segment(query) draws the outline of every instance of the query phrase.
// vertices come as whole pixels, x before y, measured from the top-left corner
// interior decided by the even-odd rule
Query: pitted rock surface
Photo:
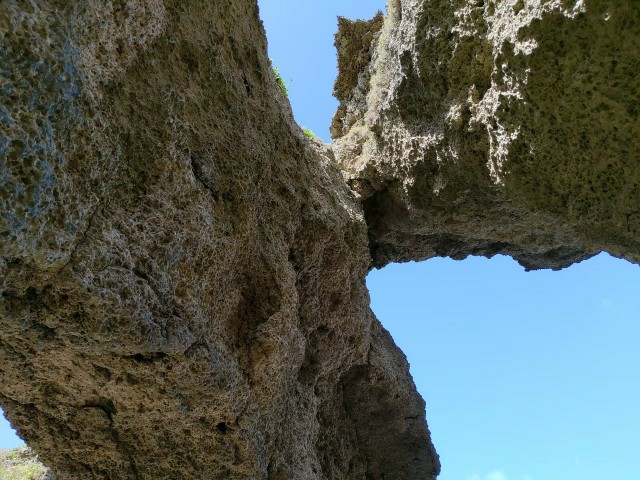
[[[421,260],[429,257],[510,254],[528,268],[561,268],[603,251],[638,262],[638,206],[640,202],[640,123],[638,119],[638,64],[640,7],[634,2],[535,0],[492,1],[406,0],[391,3],[370,63],[359,74],[370,79],[366,87],[366,106],[362,106],[363,86],[354,87],[351,99],[342,102],[339,111],[362,111],[359,119],[349,118],[350,130],[336,134],[335,151],[351,185],[362,196],[375,266],[394,261]]]
[[[391,261],[508,253],[529,268],[560,268],[604,250],[638,262],[638,63],[640,5],[629,2],[391,0],[386,16],[358,22],[342,19],[336,41],[341,69],[335,92],[341,103],[331,130],[336,139],[331,146],[307,138],[294,121],[289,104],[272,73],[256,1],[148,0],[65,2],[5,0],[0,13],[0,404],[19,433],[60,479],[434,479],[441,469],[426,426],[424,403],[416,391],[405,358],[371,312],[364,279],[369,269]]]
[[[5,2],[0,13],[2,69],[2,298],[0,318],[0,401],[13,425],[61,479],[336,478],[394,475],[391,470],[430,478],[437,465],[424,420],[424,404],[416,392],[404,358],[372,315],[363,279],[370,264],[363,212],[341,175],[327,146],[308,140],[293,120],[287,100],[272,77],[256,2],[130,1],[124,2]],[[382,438],[395,449],[387,462],[371,462]],[[377,418],[378,439],[367,440],[370,419]]]

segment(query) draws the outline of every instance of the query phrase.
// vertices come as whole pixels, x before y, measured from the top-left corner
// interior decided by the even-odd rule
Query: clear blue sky
[[[559,272],[541,271],[527,273],[509,257],[473,258],[458,262],[446,259],[390,266],[368,275],[373,309],[407,355],[417,387],[427,402],[427,414],[433,438],[443,464],[442,480],[640,480],[640,267],[602,255]],[[328,141],[328,125],[338,103],[330,96],[336,68],[333,40],[337,15],[367,19],[384,6],[384,0],[324,0],[317,2],[263,0],[259,3],[269,40],[269,54],[287,82],[294,113],[298,122]],[[5,421],[0,423],[0,449],[21,443],[11,432]]]

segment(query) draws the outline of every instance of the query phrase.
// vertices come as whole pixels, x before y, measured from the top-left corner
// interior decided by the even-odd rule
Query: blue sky
[[[395,265],[371,272],[367,280],[375,312],[408,357],[416,384],[426,401],[430,429],[444,467],[439,480],[636,480],[640,479],[640,335],[640,268],[604,254],[559,272],[539,271],[526,273],[519,265],[507,257],[472,258],[462,261],[435,258],[426,262]],[[328,141],[328,125],[338,103],[330,96],[337,68],[333,43],[337,15],[368,19],[378,10],[384,10],[384,0],[324,0],[317,2],[262,0],[260,6],[269,41],[269,54],[286,81],[296,120]],[[0,449],[21,444],[4,421],[0,421]]]
[[[392,265],[368,275],[373,309],[408,357],[414,379],[427,404],[427,415],[434,442],[443,462],[442,480],[637,480],[640,476],[640,414],[639,341],[640,271],[638,267],[604,254],[559,272],[539,271],[526,273],[514,260],[500,256],[490,260],[476,257],[457,262],[449,259],[432,259],[426,262]]]

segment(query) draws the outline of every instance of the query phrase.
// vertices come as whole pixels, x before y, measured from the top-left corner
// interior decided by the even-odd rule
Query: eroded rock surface
[[[529,268],[562,267],[603,250],[638,261],[638,10],[634,2],[486,1],[391,1],[386,17],[353,23],[342,19],[336,41],[342,65],[335,92],[342,103],[331,129],[337,140],[329,147],[307,138],[293,120],[288,103],[272,74],[255,0],[217,1],[147,0],[64,2],[5,0],[0,11],[0,299],[0,402],[12,424],[61,479],[435,479],[440,467],[425,422],[424,403],[415,390],[405,358],[371,312],[363,277],[373,265],[435,256],[511,254]]]
[[[337,155],[351,185],[363,198],[374,261],[378,267],[392,261],[420,260],[436,256],[453,256],[510,254],[528,268],[562,268],[603,250],[635,262],[639,261],[640,141],[638,60],[640,8],[637,2],[534,0],[493,1],[405,0],[392,2],[382,31],[377,34],[371,62],[360,71],[361,82],[349,93],[341,90],[338,116],[348,121],[349,129],[334,131]],[[351,30],[343,26],[340,36],[349,35]],[[341,112],[360,112],[359,118]]]
[[[424,403],[416,392],[405,359],[371,313],[364,278],[370,263],[363,213],[325,145],[307,139],[292,118],[288,102],[274,80],[266,54],[266,42],[255,1],[191,1],[131,0],[122,2],[3,2],[0,12],[2,199],[1,209],[0,402],[12,424],[61,479],[431,478],[439,469],[424,420]]]

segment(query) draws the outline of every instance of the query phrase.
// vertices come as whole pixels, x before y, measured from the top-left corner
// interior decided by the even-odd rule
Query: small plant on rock
[[[276,67],[272,65],[272,71],[275,78],[280,87],[284,93],[288,96],[288,90],[286,86],[285,82],[280,73],[278,67]]]

